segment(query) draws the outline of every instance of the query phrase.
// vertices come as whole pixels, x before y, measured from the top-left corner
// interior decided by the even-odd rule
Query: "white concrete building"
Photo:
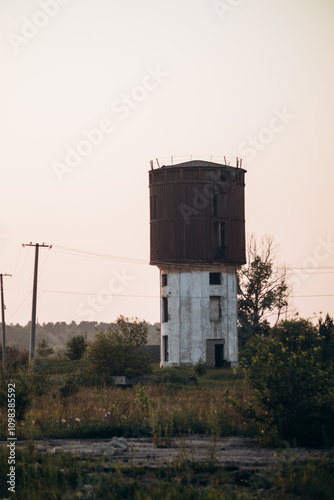
[[[209,366],[221,367],[228,363],[231,367],[236,367],[238,362],[237,328],[237,285],[235,268],[231,267],[194,268],[190,269],[165,267],[160,269],[161,305],[161,366],[195,365],[200,358]]]

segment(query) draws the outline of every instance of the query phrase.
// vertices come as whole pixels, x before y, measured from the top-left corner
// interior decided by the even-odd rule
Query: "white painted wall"
[[[237,325],[237,291],[236,268],[224,266],[209,268],[160,268],[160,283],[161,297],[168,297],[168,321],[161,324],[161,340],[164,335],[168,336],[169,357],[168,361],[164,361],[163,354],[163,342],[161,342],[161,366],[176,366],[182,364],[194,364],[201,358],[206,362],[206,339],[224,339],[224,355],[226,360],[231,362],[231,366],[237,366],[238,360]],[[210,322],[210,296],[221,296],[221,318],[219,322]],[[223,275],[221,285],[210,285],[209,272],[219,272]],[[167,286],[161,287],[161,274],[167,274]]]

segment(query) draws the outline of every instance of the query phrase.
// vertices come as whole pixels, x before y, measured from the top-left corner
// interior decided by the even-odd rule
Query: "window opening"
[[[210,285],[220,285],[221,283],[221,273],[209,273],[209,281]]]
[[[162,297],[162,322],[168,322],[168,298],[166,297]]]

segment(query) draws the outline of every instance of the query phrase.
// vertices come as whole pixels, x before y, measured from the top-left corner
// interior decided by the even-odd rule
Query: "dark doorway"
[[[220,368],[223,367],[224,363],[224,345],[222,344],[215,344],[215,366],[216,368]]]

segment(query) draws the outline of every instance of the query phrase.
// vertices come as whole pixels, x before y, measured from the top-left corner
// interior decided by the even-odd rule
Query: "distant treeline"
[[[60,349],[65,348],[67,341],[74,336],[81,335],[89,340],[93,338],[96,332],[102,331],[106,331],[112,323],[97,322],[91,321],[82,321],[79,323],[72,321],[71,323],[61,322],[50,322],[36,325],[36,347],[42,339],[45,339],[50,347],[57,347]],[[7,345],[14,343],[21,349],[28,348],[31,328],[30,320],[25,326],[18,324],[6,324],[6,341]],[[159,344],[159,323],[148,326],[148,344]]]

